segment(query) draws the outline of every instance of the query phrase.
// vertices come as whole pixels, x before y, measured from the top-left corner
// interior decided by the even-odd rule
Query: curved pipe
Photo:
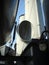
[[[20,0],[2,0],[4,1],[0,0],[0,46],[4,45],[7,40],[7,38],[8,38],[10,33],[11,33],[13,26],[13,25],[15,21],[17,11],[18,7],[17,9],[18,5],[18,1]]]

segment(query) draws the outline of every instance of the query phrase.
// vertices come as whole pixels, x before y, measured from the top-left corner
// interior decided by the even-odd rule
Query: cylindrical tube
[[[14,21],[15,23],[16,11],[17,13],[18,0],[2,0],[4,1],[0,0],[0,46],[4,45],[8,40],[6,39],[8,38],[10,33],[11,33],[13,27]]]

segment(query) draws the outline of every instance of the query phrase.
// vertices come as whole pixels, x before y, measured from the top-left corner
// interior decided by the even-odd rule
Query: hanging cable
[[[13,38],[12,42],[10,46],[14,45],[13,44],[14,39],[15,40],[16,28],[16,23],[15,21],[14,26]]]
[[[13,36],[12,43],[11,42],[10,46],[8,50],[8,53],[5,55],[9,55],[10,50],[12,46],[15,39],[16,29],[16,23],[15,21],[14,26]],[[15,45],[14,44],[14,46],[15,46]]]

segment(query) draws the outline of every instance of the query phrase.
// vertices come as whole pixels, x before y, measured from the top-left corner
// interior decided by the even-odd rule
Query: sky
[[[25,0],[20,0],[19,5],[17,16],[16,19],[18,25],[19,22],[19,17],[20,15],[25,13]]]

